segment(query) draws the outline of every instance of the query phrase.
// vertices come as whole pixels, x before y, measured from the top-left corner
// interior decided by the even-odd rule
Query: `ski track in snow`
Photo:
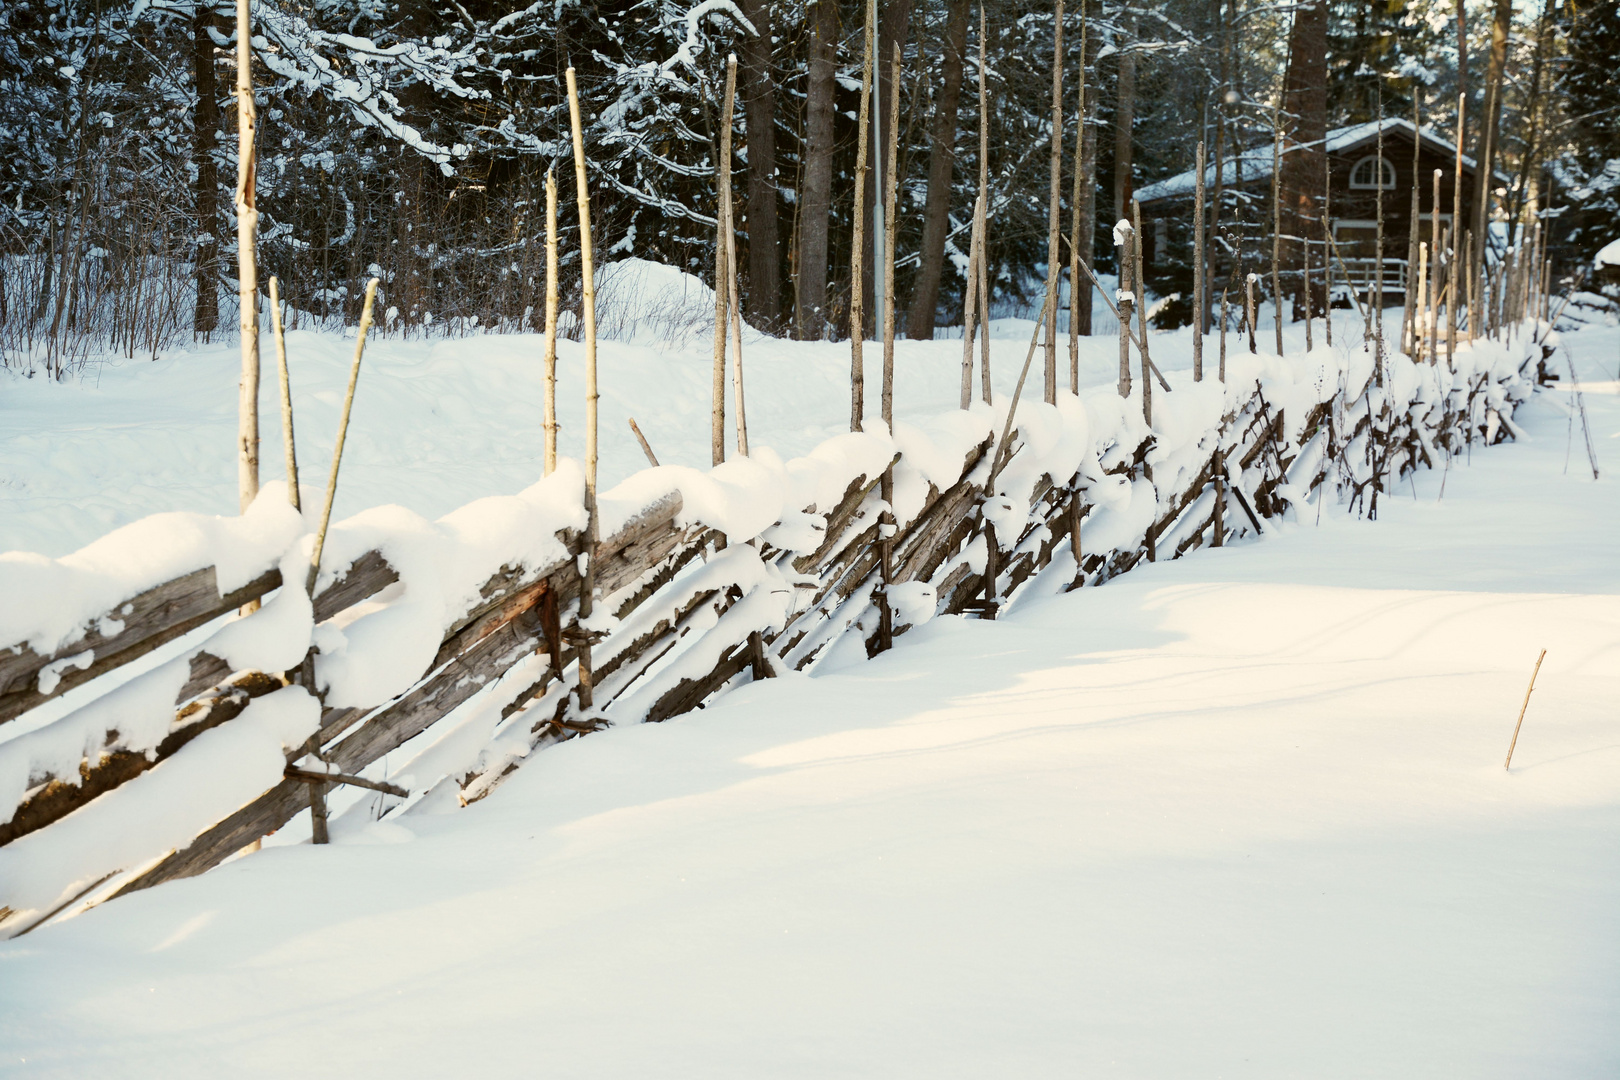
[[[999,622],[938,618],[871,662],[746,686],[697,714],[572,741],[534,756],[484,803],[349,829],[333,846],[276,845],[205,876],[143,892],[0,947],[0,1073],[24,1076],[657,1076],[1598,1077],[1620,1073],[1620,589],[1618,331],[1572,334],[1603,478],[1592,482],[1566,382],[1519,411],[1530,441],[1474,451],[1472,463],[1402,481],[1370,524],[1332,509],[1259,540],[1132,572],[1108,586],[1063,596],[1039,579]],[[379,347],[373,388],[392,376],[454,419],[434,434],[393,395],[395,448],[433,442],[408,469],[388,468],[381,412],[360,413],[354,508],[392,495],[429,514],[531,475],[539,407],[513,401],[533,340],[475,339],[493,418],[475,417],[451,344]],[[760,346],[756,422],[785,455],[831,431],[804,418],[837,417],[839,346]],[[653,446],[691,464],[706,453],[706,359],[693,355],[646,379],[633,407]],[[5,528],[34,532],[75,499],[83,514],[42,545],[82,543],[83,520],[160,509],[121,489],[102,500],[54,493]],[[175,477],[193,463],[197,498],[232,498],[227,404],[221,465],[202,468],[202,435],[178,425],[194,408],[174,400]],[[1501,763],[1537,650],[1548,649],[1509,774]],[[122,436],[85,404],[82,463]],[[956,364],[939,345],[903,350],[904,363]],[[64,470],[62,483],[97,490],[116,479]],[[638,467],[630,439],[603,479]],[[511,434],[533,412],[532,442]],[[1107,341],[1092,362],[1106,379]]]

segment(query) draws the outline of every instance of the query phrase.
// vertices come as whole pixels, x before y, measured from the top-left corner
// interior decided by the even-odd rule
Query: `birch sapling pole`
[[[1331,241],[1330,219],[1331,215],[1331,167],[1325,164],[1324,173],[1324,204],[1322,217],[1323,237],[1324,295],[1324,332],[1326,345],[1330,350],[1333,344],[1332,325],[1333,293],[1332,288],[1333,277],[1331,255],[1329,248]],[[1327,155],[1323,156],[1326,164]]]
[[[1312,324],[1314,295],[1311,285],[1311,244],[1303,235],[1299,240],[1302,262],[1303,284],[1302,291],[1305,301],[1304,306],[1306,351],[1311,352],[1314,348]]]
[[[1129,398],[1132,382],[1130,367],[1130,326],[1131,310],[1134,302],[1131,290],[1130,223],[1123,219],[1114,225],[1114,245],[1121,249],[1117,260],[1120,270],[1117,295],[1120,357],[1119,366],[1118,391],[1121,398]]]
[[[883,311],[883,362],[881,408],[883,421],[892,434],[895,326],[895,243],[896,239],[897,161],[901,59],[900,42],[894,41],[891,65],[891,85],[895,88],[891,94],[886,152],[886,175],[884,179],[885,239],[881,286],[884,298]],[[886,471],[885,475],[892,483],[892,474]]]
[[[1062,75],[1062,36],[1064,12],[1063,0],[1056,0],[1054,20],[1054,47],[1052,71],[1052,114],[1048,232],[1048,279],[1056,283],[1059,273],[1059,239],[1062,145],[1062,114],[1061,97]],[[1057,395],[1056,304],[1052,304],[1046,317],[1045,372],[1045,400],[1047,404],[1055,404]]]
[[[1141,239],[1141,223],[1139,202],[1133,198],[1131,205],[1132,218],[1131,241],[1131,260],[1133,267],[1132,279],[1134,284],[1138,333],[1137,347],[1140,353],[1144,419],[1151,427],[1152,419],[1152,369],[1148,341],[1149,334],[1148,315],[1145,300],[1143,261]]]
[[[1439,213],[1442,170],[1434,169],[1432,175],[1432,203],[1430,248],[1432,268],[1429,278],[1429,292],[1426,298],[1427,310],[1426,331],[1430,339],[1429,354],[1432,362],[1436,357],[1438,306],[1438,294],[1441,282],[1443,245]]]
[[[854,188],[850,318],[851,362],[851,390],[852,394],[850,431],[861,432],[864,413],[863,326],[863,260],[865,211],[864,198],[868,164],[870,105],[873,75],[873,45],[876,34],[875,6],[868,2],[866,20],[862,83],[858,119],[857,158]]]
[[[892,436],[895,326],[895,253],[897,229],[897,158],[901,62],[901,47],[897,39],[893,45],[891,65],[891,98],[887,129],[886,166],[884,179],[885,235],[882,285],[883,297],[883,376],[881,400],[882,418],[886,429]],[[893,626],[893,609],[887,597],[887,588],[892,581],[892,561],[893,539],[897,524],[892,509],[894,496],[893,473],[891,466],[885,468],[880,484],[880,494],[886,506],[880,517],[880,545],[881,571],[884,588],[880,601],[879,649],[885,651],[892,646]]]
[[[1253,354],[1257,354],[1257,346],[1255,330],[1256,310],[1255,285],[1257,281],[1258,274],[1251,272],[1245,276],[1246,298],[1245,318],[1247,325],[1249,351]]]
[[[294,435],[293,409],[290,391],[290,377],[287,363],[283,322],[280,305],[278,277],[272,275],[268,281],[272,320],[277,360],[281,403],[283,440],[285,452],[289,501],[295,510],[301,511],[301,505]]]
[[[1273,124],[1274,139],[1273,144],[1272,193],[1273,209],[1271,270],[1276,351],[1279,357],[1284,354],[1282,322],[1283,299],[1280,284],[1280,241],[1281,237],[1280,164],[1281,137],[1280,118],[1280,96],[1274,109]]]
[[[239,387],[239,428],[238,451],[240,509],[244,514],[258,493],[260,444],[258,414],[260,374],[257,298],[256,231],[256,114],[251,69],[251,0],[236,0],[236,85],[239,145],[235,209],[237,213],[241,367]],[[258,608],[256,602],[244,607],[244,613]]]
[[[982,325],[981,350],[981,377],[982,399],[986,405],[992,405],[992,397],[989,330],[990,311],[989,302],[988,199],[988,151],[986,51],[987,22],[982,0],[979,42],[978,88],[979,94],[979,213],[980,249],[979,276],[976,284],[979,294],[980,321]]]
[[[734,359],[732,370],[734,399],[736,414],[736,439],[738,455],[745,457],[749,454],[747,430],[741,331],[742,322],[735,233],[734,207],[729,202],[726,208],[726,233],[729,319]]]
[[[556,470],[558,428],[556,410],[557,323],[559,303],[557,216],[557,192],[553,168],[548,168],[546,183],[546,263],[547,275],[545,305],[543,430],[545,439],[544,458],[544,475],[548,476]]]
[[[728,61],[724,102],[720,116],[720,145],[716,171],[717,204],[716,215],[715,322],[711,415],[711,463],[717,466],[725,461],[726,343],[728,315],[729,270],[728,257],[731,246],[728,242],[729,217],[727,210],[731,201],[731,138],[735,91],[735,56]]]
[[[1404,292],[1402,332],[1400,349],[1410,356],[1416,357],[1421,344],[1422,331],[1419,316],[1419,298],[1412,288],[1408,287]],[[1411,205],[1409,213],[1408,246],[1407,262],[1409,276],[1411,266],[1417,263],[1421,233],[1419,185],[1414,182],[1411,193]]]
[[[579,620],[582,631],[578,643],[578,703],[581,710],[589,710],[593,704],[592,664],[590,635],[583,625],[593,613],[597,546],[599,542],[599,523],[596,498],[598,453],[597,409],[598,405],[596,320],[593,251],[586,163],[579,103],[574,69],[570,66],[566,72],[575,165],[577,197],[580,226],[586,390],[585,508],[587,512],[586,563],[579,607]],[[727,129],[729,133],[730,102],[728,94]]]
[[[1372,333],[1375,344],[1375,374],[1378,386],[1382,387],[1385,382],[1385,359],[1382,324],[1384,256],[1384,187],[1382,183],[1385,158],[1383,152],[1383,122],[1384,118],[1380,88],[1377,113],[1376,166],[1378,181],[1375,193],[1376,215],[1375,266],[1374,272],[1373,299],[1368,308],[1369,316],[1372,321]]]
[[[1194,274],[1193,293],[1195,309],[1192,326],[1193,374],[1194,382],[1203,380],[1203,362],[1202,349],[1205,321],[1204,301],[1205,249],[1204,221],[1205,181],[1205,143],[1201,140],[1197,145],[1195,159],[1194,240],[1193,270]]]
[[[1473,234],[1471,229],[1465,231],[1463,260],[1460,265],[1462,273],[1466,274],[1465,281],[1466,294],[1463,310],[1467,323],[1467,342],[1471,347],[1476,337],[1475,289],[1476,279],[1472,271],[1473,261]]]
[[[1221,310],[1220,333],[1218,379],[1224,384],[1226,380],[1227,330],[1229,316],[1228,295],[1228,289],[1223,289],[1221,297]]]
[[[1522,724],[1540,667],[1546,655],[1546,650],[1542,649],[1535,664],[1521,709],[1517,719],[1509,750],[1504,762],[1504,771],[1510,771],[1511,760]]]
[[[1413,179],[1408,235],[1407,273],[1410,278],[1411,268],[1418,260],[1418,247],[1421,237],[1420,202],[1420,186],[1417,182],[1421,168],[1422,137],[1421,112],[1422,84],[1415,81],[1413,91],[1413,116],[1414,138],[1412,165]],[[1403,315],[1401,348],[1415,358],[1419,349],[1420,325],[1417,319],[1417,299],[1409,281],[1403,297]]]
[[[964,294],[964,330],[960,396],[960,409],[967,410],[971,405],[973,385],[973,354],[977,331],[975,325],[975,314],[979,288],[979,263],[982,257],[982,202],[976,200],[971,230],[969,265]]]
[[[1425,351],[1425,345],[1429,336],[1427,280],[1428,246],[1427,242],[1420,242],[1419,246],[1417,287],[1415,291],[1421,302],[1413,316],[1417,323],[1416,346],[1410,354],[1415,361],[1422,361]],[[1432,350],[1429,357],[1432,361]]]
[[[1085,63],[1088,33],[1085,3],[1081,2],[1080,69],[1077,99],[1077,127],[1073,158],[1073,176],[1071,196],[1069,353],[1071,394],[1077,396],[1079,388],[1079,333],[1081,284],[1079,274],[1084,160],[1084,146],[1086,126],[1086,80]],[[1079,517],[1076,509],[1073,524],[1073,546],[1078,566],[1079,538]]]
[[[327,531],[334,502],[339,470],[367,336],[372,322],[375,297],[380,280],[374,277],[367,284],[361,319],[357,332],[356,347],[339,422],[322,512],[313,546],[310,565],[305,584],[307,594],[313,599]]]
[[[1457,300],[1463,293],[1458,285],[1460,275],[1468,273],[1462,261],[1462,206],[1463,144],[1466,132],[1466,93],[1460,93],[1458,99],[1456,154],[1453,176],[1453,211],[1451,228],[1450,267],[1448,278],[1450,300],[1447,304],[1447,352],[1448,366],[1453,366],[1457,332]]]
[[[1141,354],[1143,417],[1150,430],[1152,423],[1152,368],[1148,343],[1149,330],[1143,283],[1145,275],[1142,263],[1140,206],[1138,201],[1132,198],[1131,209],[1133,221],[1132,238],[1132,257],[1139,335],[1138,347]],[[1145,535],[1146,551],[1149,562],[1156,562],[1156,510],[1155,516],[1149,520]],[[1153,481],[1152,466],[1144,460],[1142,468],[1143,476],[1151,485]]]
[[[722,207],[724,218],[724,243],[726,250],[728,319],[732,338],[732,351],[735,356],[733,368],[733,389],[735,397],[737,450],[740,456],[747,457],[748,453],[741,330],[741,309],[735,237],[736,233],[733,200],[730,196],[728,168],[727,196]],[[733,54],[728,57],[728,87],[734,87],[737,58]],[[726,115],[728,140],[731,115]]]

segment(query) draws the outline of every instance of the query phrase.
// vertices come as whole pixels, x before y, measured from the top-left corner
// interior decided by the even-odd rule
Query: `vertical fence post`
[[[586,565],[578,615],[582,624],[591,616],[593,609],[599,524],[596,500],[597,464],[598,460],[595,284],[589,198],[580,109],[574,69],[570,66],[565,73],[569,98],[580,228],[585,356],[586,412],[585,508],[587,512]],[[582,712],[593,706],[592,666],[590,633],[582,626],[578,646],[578,702]]]

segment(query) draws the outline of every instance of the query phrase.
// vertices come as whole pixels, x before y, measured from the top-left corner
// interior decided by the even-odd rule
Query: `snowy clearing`
[[[1000,622],[939,618],[869,664],[747,686],[699,714],[569,742],[528,762],[491,799],[445,816],[424,812],[357,830],[330,847],[274,846],[204,876],[134,895],[0,948],[0,1068],[28,1076],[286,1075],[422,1075],[440,1071],[562,1076],[1601,1076],[1620,1066],[1620,591],[1613,473],[1593,483],[1563,383],[1519,411],[1529,441],[1477,452],[1469,466],[1420,475],[1369,524],[1332,511],[1263,540],[1142,569],[1097,590],[1018,601]],[[1600,465],[1620,468],[1620,333],[1572,334]],[[1548,649],[1510,774],[1500,765],[1536,651]]]

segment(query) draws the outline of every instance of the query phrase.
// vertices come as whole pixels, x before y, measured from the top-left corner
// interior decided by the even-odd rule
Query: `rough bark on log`
[[[96,762],[82,761],[75,782],[52,776],[34,780],[37,789],[19,804],[10,820],[0,825],[0,847],[50,824],[148,770],[177,751],[201,733],[240,715],[251,700],[287,685],[282,679],[257,671],[243,673],[211,694],[187,705],[177,716],[174,727],[152,752],[117,750],[102,754]]]
[[[264,595],[282,584],[278,570],[271,569],[222,597],[216,585],[215,569],[209,566],[164,583],[124,601],[86,627],[82,639],[42,657],[25,644],[0,649],[0,724],[151,651]],[[58,665],[89,652],[94,653],[83,669],[68,664],[57,668],[58,678],[50,693],[40,693],[37,676],[49,665]],[[115,633],[103,635],[102,626],[118,628]]]

